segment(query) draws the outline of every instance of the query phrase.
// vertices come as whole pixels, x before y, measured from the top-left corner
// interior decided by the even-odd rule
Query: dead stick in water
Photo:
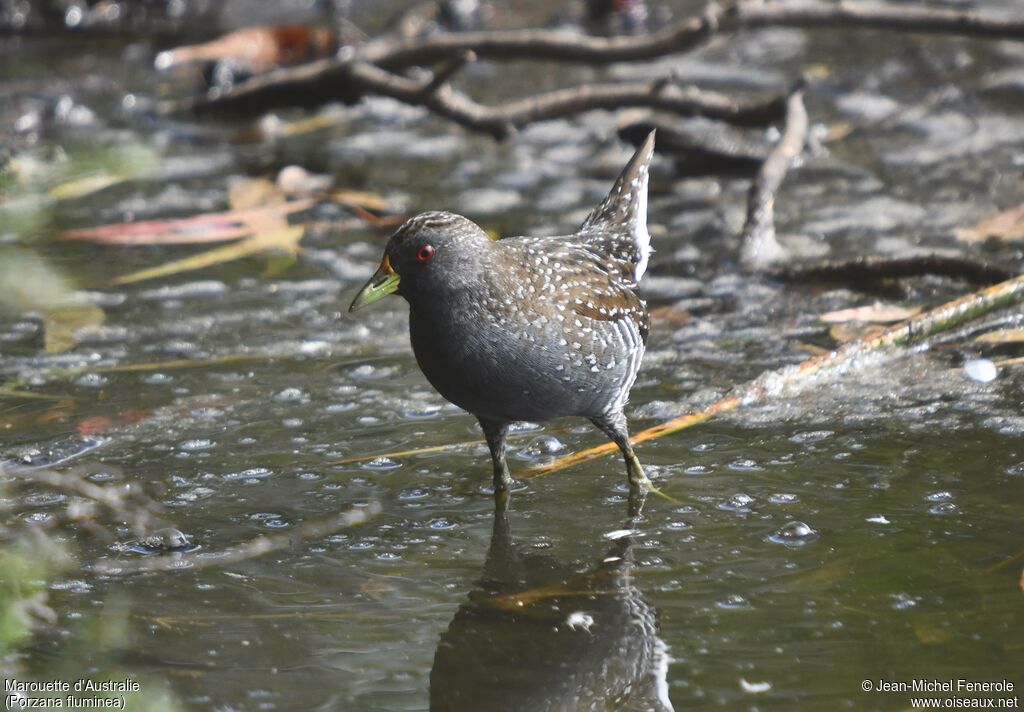
[[[762,165],[749,190],[746,220],[742,232],[742,262],[747,269],[759,271],[786,258],[786,250],[777,242],[774,218],[775,197],[789,169],[799,157],[807,140],[809,122],[803,99],[805,82],[801,81],[790,93],[786,102],[786,116],[784,132]]]
[[[919,343],[932,336],[949,330],[993,311],[1024,301],[1024,274],[1014,278],[947,303],[895,326],[875,336],[853,341],[839,349],[792,366],[765,373],[702,410],[685,414],[633,435],[632,442],[636,444],[681,431],[719,415],[778,395],[783,388],[805,386],[817,375],[838,375],[845,369],[860,368],[868,355],[885,356],[883,349]],[[560,458],[546,465],[530,468],[519,474],[524,478],[548,474],[618,451],[614,444],[608,443]],[[870,359],[870,363],[877,364],[877,359]]]

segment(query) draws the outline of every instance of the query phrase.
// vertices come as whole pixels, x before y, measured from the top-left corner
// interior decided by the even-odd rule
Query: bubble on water
[[[790,437],[789,441],[797,444],[818,442],[830,438],[835,434],[834,431],[824,430],[817,431],[807,431],[798,433]]]
[[[518,452],[524,459],[534,460],[554,455],[565,450],[566,446],[557,438],[551,435],[543,435],[535,438],[525,447]]]
[[[353,402],[347,402],[345,403],[335,403],[327,405],[324,410],[328,413],[333,414],[341,413],[350,411],[358,407],[357,403]]]
[[[718,508],[723,510],[730,511],[744,512],[749,511],[750,506],[755,502],[754,498],[744,493],[737,493],[718,504]]]
[[[767,692],[772,689],[772,684],[769,682],[749,682],[743,678],[740,678],[739,683],[742,690],[749,694],[758,694]]]
[[[743,472],[762,471],[764,468],[758,464],[755,460],[749,459],[740,459],[729,463],[728,467],[733,470]]]
[[[895,610],[905,610],[913,608],[919,603],[920,599],[909,594],[902,592],[891,596],[893,602],[891,607]]]
[[[192,452],[206,450],[214,447],[215,443],[213,440],[205,439],[194,439],[183,441],[179,446],[180,449],[187,452]]]
[[[325,355],[330,353],[332,347],[331,344],[325,341],[317,340],[307,340],[300,343],[299,348],[299,352],[306,355]]]
[[[932,514],[941,515],[954,513],[958,510],[958,506],[951,502],[946,502],[944,503],[936,504],[928,508],[928,512]]]
[[[286,520],[282,518],[278,518],[269,520],[265,521],[265,526],[276,529],[286,528],[290,526],[290,523]]]
[[[105,385],[110,381],[107,377],[101,374],[95,373],[84,373],[74,380],[75,385],[88,388],[97,388]]]
[[[787,493],[774,493],[769,496],[768,501],[773,504],[788,504],[797,502],[799,499],[798,495]]]
[[[402,500],[414,500],[424,498],[429,496],[429,492],[422,488],[411,488],[401,491],[398,496]]]
[[[278,513],[270,512],[256,512],[249,515],[249,519],[256,521],[267,521],[271,520],[278,519],[283,516]]]
[[[869,517],[864,520],[870,523],[885,524],[891,524],[890,520],[883,515],[878,515]]]
[[[800,521],[790,521],[775,532],[767,537],[769,541],[791,547],[801,547],[817,539],[819,535],[817,531],[807,524]]]
[[[152,373],[150,374],[146,374],[141,381],[147,385],[164,385],[173,382],[173,378],[167,374],[161,373]]]
[[[631,535],[636,533],[635,530],[629,529],[621,529],[608,532],[603,535],[604,538],[610,540],[617,540]]]
[[[952,493],[945,491],[936,491],[938,492],[931,493],[927,495],[926,499],[931,502],[947,502],[953,499]]]
[[[691,525],[685,521],[677,520],[667,524],[667,528],[670,530],[682,530],[687,529],[691,527]]]
[[[752,606],[746,598],[738,594],[730,594],[724,598],[715,602],[715,606],[721,609],[732,610],[750,609]]]
[[[349,374],[353,379],[366,380],[383,378],[394,373],[396,369],[392,367],[383,367],[379,368],[369,364],[363,364],[349,371]]]
[[[427,526],[432,529],[439,530],[448,530],[456,528],[458,525],[453,521],[445,517],[440,517],[430,520],[427,524]]]
[[[224,475],[224,479],[231,481],[236,480],[250,480],[266,478],[272,475],[272,471],[268,468],[257,467],[248,469],[235,473],[228,473]]]
[[[382,457],[377,457],[362,464],[362,467],[369,470],[382,471],[392,470],[401,467],[401,463],[387,457],[381,456]]]
[[[282,390],[273,396],[275,401],[282,402],[308,402],[309,398],[308,394],[304,391],[295,387],[290,387]]]
[[[996,379],[998,375],[998,370],[995,364],[991,360],[982,358],[983,359],[972,359],[965,361],[963,367],[967,376],[973,380],[983,383],[988,383]]]
[[[375,425],[381,422],[380,418],[373,416],[362,416],[356,419],[358,424],[368,426]]]
[[[288,418],[282,420],[282,426],[286,428],[294,428],[301,427],[305,421],[299,418]]]
[[[379,560],[392,561],[401,559],[401,556],[395,553],[391,552],[384,552],[377,554],[375,558]]]
[[[425,406],[423,407],[406,409],[404,412],[405,417],[412,419],[428,419],[436,417],[440,411],[440,406]]]
[[[1007,468],[1006,473],[1012,476],[1020,476],[1024,475],[1024,462],[1020,462]]]
[[[702,475],[709,474],[713,472],[712,468],[705,465],[693,465],[684,469],[684,473],[691,475]]]

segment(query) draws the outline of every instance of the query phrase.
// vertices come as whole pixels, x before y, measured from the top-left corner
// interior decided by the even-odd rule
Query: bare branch
[[[401,41],[382,39],[360,48],[360,58],[391,69],[430,64],[455,56],[466,50],[472,50],[482,59],[512,60],[527,59],[599,64],[647,60],[667,55],[686,52],[698,46],[716,32],[720,10],[714,6],[704,17],[687,19],[654,34],[631,37],[593,37],[568,31],[540,30],[485,31],[434,35],[426,38]]]
[[[387,96],[407,104],[421,106],[466,128],[504,138],[523,126],[534,122],[566,117],[593,110],[644,107],[673,112],[682,116],[703,116],[741,126],[763,126],[784,116],[784,97],[758,101],[739,101],[719,93],[662,82],[642,82],[591,84],[538,94],[522,99],[491,106],[480,104],[445,84],[436,87],[433,80],[425,83],[392,73],[368,62],[350,60],[328,74],[311,70],[306,84],[284,86],[268,77],[250,81],[222,95],[202,100],[192,105],[193,110],[204,112],[252,113],[284,104],[294,104],[294,93],[299,92],[304,103],[314,104],[337,99],[341,87],[349,100],[368,94]]]
[[[371,43],[361,50],[361,58],[391,69],[430,64],[454,56],[463,51],[472,50],[482,59],[509,60],[549,60],[596,64],[648,60],[663,56],[687,52],[701,45],[717,33],[778,26],[808,28],[840,27],[844,29],[861,28],[889,31],[947,34],[995,39],[1024,39],[1024,18],[981,11],[859,3],[787,1],[766,3],[761,0],[742,0],[724,8],[712,3],[702,17],[685,19],[653,34],[636,37],[597,38],[563,31],[533,30],[479,32],[437,35],[398,42],[382,40]]]
[[[999,266],[980,262],[971,258],[933,254],[905,258],[863,257],[850,260],[818,262],[804,265],[796,265],[771,272],[771,276],[787,281],[803,283],[814,282],[842,282],[860,285],[873,280],[891,279],[932,275],[960,279],[975,284],[991,284],[1006,280],[1014,275],[1013,271]]]
[[[786,122],[785,131],[761,167],[749,190],[747,216],[742,232],[743,243],[741,259],[747,269],[760,270],[784,258],[786,253],[775,237],[774,214],[775,195],[782,183],[789,168],[799,156],[806,142],[808,129],[808,117],[803,102],[804,87],[802,82],[790,94],[786,102]]]

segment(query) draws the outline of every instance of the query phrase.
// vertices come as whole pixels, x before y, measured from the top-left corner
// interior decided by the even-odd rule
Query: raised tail
[[[589,233],[600,241],[602,249],[612,258],[630,268],[634,283],[638,283],[646,270],[651,250],[647,222],[647,206],[649,167],[654,151],[655,131],[651,131],[620,174],[607,198],[588,215],[581,228],[581,233]]]

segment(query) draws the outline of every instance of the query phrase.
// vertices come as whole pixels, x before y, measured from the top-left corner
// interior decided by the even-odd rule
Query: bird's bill
[[[400,278],[391,266],[387,255],[385,255],[379,268],[359,292],[350,306],[349,312],[362,308],[379,300],[384,297],[393,293],[398,289]]]

